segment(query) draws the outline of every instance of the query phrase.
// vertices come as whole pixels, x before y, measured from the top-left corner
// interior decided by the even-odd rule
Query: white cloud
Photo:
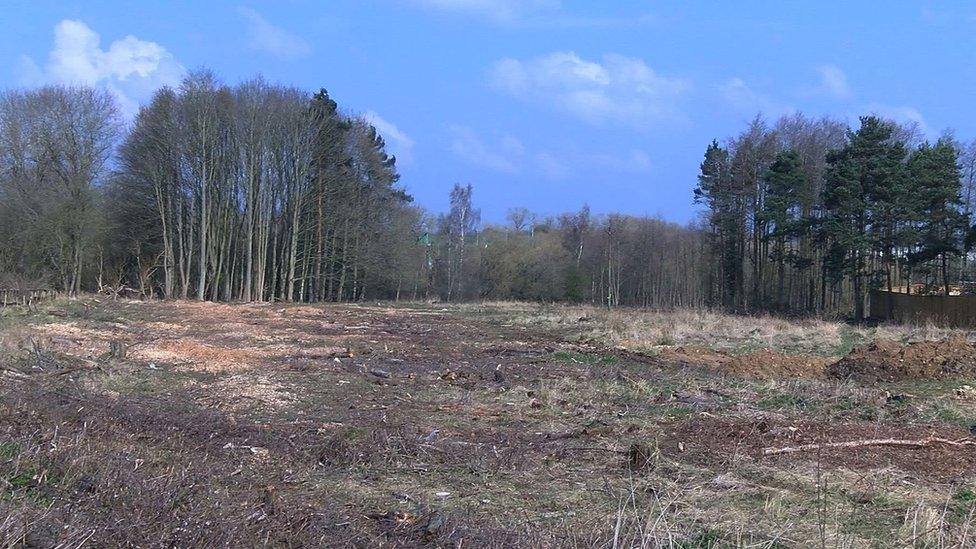
[[[415,144],[414,140],[398,127],[394,124],[383,118],[374,111],[370,110],[363,114],[363,118],[375,128],[384,139],[388,145],[392,153],[396,156],[399,161],[408,163],[412,161],[412,150]]]
[[[720,92],[726,99],[734,105],[741,108],[752,108],[767,102],[767,99],[753,90],[742,78],[737,77],[733,77],[720,86]]]
[[[741,78],[735,76],[719,86],[718,90],[721,97],[735,109],[741,113],[752,115],[760,112],[769,117],[777,117],[795,112],[795,108],[775,100],[768,96],[755,90]]]
[[[647,174],[652,170],[653,166],[650,157],[646,152],[634,149],[629,151],[624,155],[604,154],[596,155],[592,157],[594,163],[610,170],[623,173],[636,174]]]
[[[933,137],[934,133],[919,110],[910,106],[893,106],[877,103],[872,103],[868,105],[866,110],[872,114],[908,127],[915,126],[926,137]]]
[[[652,169],[653,165],[648,154],[642,151],[632,150],[625,165],[632,171],[639,173],[647,173]]]
[[[561,4],[558,0],[413,0],[413,3],[429,8],[470,14],[484,17],[501,22],[513,22],[528,14],[543,11],[558,10]]]
[[[54,45],[43,68],[28,57],[21,57],[21,79],[27,84],[35,85],[49,83],[102,87],[110,91],[117,97],[122,112],[129,117],[138,111],[139,104],[149,99],[154,91],[165,85],[177,85],[186,69],[163,47],[154,42],[141,40],[131,35],[112,42],[107,49],[101,49],[100,36],[83,22],[74,20],[63,20],[54,27]]]
[[[601,62],[584,60],[573,52],[557,52],[524,61],[508,58],[496,62],[489,74],[492,85],[501,92],[524,101],[548,105],[586,122],[594,124],[622,123],[636,127],[645,127],[656,121],[673,119],[678,116],[677,101],[690,86],[686,80],[659,75],[642,60],[618,55],[606,55]]]
[[[486,143],[470,128],[455,126],[449,129],[452,136],[450,148],[451,152],[460,158],[474,165],[492,170],[509,174],[519,172],[525,155],[525,149],[521,142],[512,136],[505,136],[494,143]]]
[[[279,57],[297,57],[307,55],[311,50],[309,44],[301,38],[292,34],[280,27],[274,25],[254,9],[243,7],[237,11],[248,21],[248,30],[251,46],[254,50],[264,51]]]
[[[848,99],[852,94],[847,79],[846,75],[843,70],[833,65],[824,65],[818,68],[821,79],[820,86],[820,91],[827,95],[836,99]]]
[[[653,167],[650,158],[645,152],[634,149],[621,154],[613,153],[585,153],[565,151],[561,154],[545,151],[531,151],[519,140],[511,136],[505,136],[489,141],[482,138],[470,128],[459,126],[450,127],[451,139],[450,150],[455,156],[475,166],[506,174],[527,174],[542,177],[549,180],[566,180],[582,173],[596,172],[603,174],[608,172],[621,174],[640,175],[650,172]]]
[[[565,160],[547,152],[540,152],[535,155],[534,161],[537,168],[546,179],[559,180],[568,178],[572,172],[569,165]]]

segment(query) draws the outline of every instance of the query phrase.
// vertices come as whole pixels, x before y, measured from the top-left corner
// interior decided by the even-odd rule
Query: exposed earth
[[[0,546],[415,546],[758,547],[961,546],[973,544],[972,519],[976,502],[976,446],[969,445],[976,406],[976,351],[962,333],[937,342],[870,341],[839,357],[769,348],[730,349],[678,344],[636,349],[601,341],[588,332],[589,316],[572,323],[534,321],[523,309],[504,306],[234,304],[86,300],[53,302],[35,313],[6,310],[0,321]],[[850,447],[821,447],[838,442],[865,443]]]

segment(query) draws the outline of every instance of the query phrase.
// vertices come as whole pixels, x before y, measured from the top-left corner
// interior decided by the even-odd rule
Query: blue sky
[[[976,6],[970,3],[862,2],[684,2],[548,0],[360,0],[248,2],[148,1],[142,2],[6,0],[0,16],[0,87],[16,87],[48,82],[85,83],[113,90],[126,112],[135,112],[157,86],[175,83],[186,70],[206,65],[229,84],[255,76],[312,90],[325,87],[348,112],[372,118],[398,156],[404,185],[420,204],[437,212],[446,208],[448,191],[454,182],[472,183],[485,221],[503,221],[507,208],[523,206],[544,214],[573,210],[587,202],[594,211],[657,215],[682,223],[694,217],[691,193],[703,150],[711,139],[733,136],[760,110],[771,119],[794,110],[852,120],[869,111],[902,121],[916,121],[933,138],[949,127],[963,140],[976,136],[976,116],[972,115],[976,85]]]

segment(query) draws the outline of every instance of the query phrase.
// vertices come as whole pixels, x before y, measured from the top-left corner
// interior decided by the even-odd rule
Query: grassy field
[[[976,409],[976,378],[951,375],[874,384],[833,379],[827,366],[876,339],[906,343],[968,338],[972,334],[927,327],[856,327],[825,321],[738,317],[706,312],[659,312],[516,304],[227,305],[207,303],[82,300],[49,303],[36,312],[0,308],[0,546],[65,547],[93,546],[596,547],[963,547],[975,544],[976,450],[968,444]],[[888,439],[922,441],[929,436],[956,442],[822,447],[823,443]],[[821,447],[777,454],[809,443]]]

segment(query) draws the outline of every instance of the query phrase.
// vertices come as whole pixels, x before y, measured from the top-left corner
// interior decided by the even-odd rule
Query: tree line
[[[191,73],[177,88],[161,88],[129,124],[123,124],[111,93],[94,89],[56,86],[0,93],[0,286],[51,287],[72,295],[85,291],[127,292],[141,297],[257,301],[349,301],[369,299],[514,299],[678,307],[703,305],[706,297],[697,281],[686,274],[706,268],[700,230],[657,219],[619,215],[595,216],[585,207],[574,213],[542,218],[520,207],[510,211],[509,224],[482,225],[471,184],[453,186],[450,211],[437,216],[418,207],[400,185],[395,158],[387,153],[383,139],[365,119],[345,114],[324,89],[315,94],[257,79],[232,86],[221,83],[211,72]]]
[[[505,225],[489,225],[476,232],[466,224],[477,218],[477,210],[471,206],[472,187],[456,185],[453,191],[450,211],[438,219],[436,236],[429,248],[432,258],[430,276],[435,295],[464,300],[477,299],[585,303],[666,308],[706,306],[705,289],[696,274],[707,268],[707,247],[701,230],[660,219],[616,214],[595,216],[586,205],[575,212],[554,216],[538,216],[523,208],[510,209]]]
[[[967,258],[973,243],[971,219],[976,158],[976,144],[963,144],[947,134],[932,143],[925,140],[916,125],[901,125],[873,116],[861,117],[857,129],[829,119],[815,120],[796,115],[781,119],[771,127],[758,117],[739,135],[723,145],[714,140],[705,151],[694,199],[706,207],[703,226],[713,259],[705,275],[706,303],[737,311],[768,310],[797,313],[852,313],[856,319],[864,319],[867,290],[874,288],[920,293],[967,291],[973,273]]]
[[[970,280],[971,217],[976,159],[976,144],[965,145],[947,135],[929,144],[918,129],[869,116],[853,129],[836,120],[792,115],[768,124],[759,116],[738,136],[707,146],[692,200],[702,206],[700,220],[684,225],[650,217],[592,214],[586,205],[575,212],[541,217],[523,208],[510,209],[505,223],[482,224],[473,185],[454,185],[449,211],[436,215],[413,204],[381,136],[364,118],[346,114],[325,90],[313,93],[256,79],[235,85],[223,84],[208,70],[190,73],[178,87],[160,89],[131,122],[123,123],[110,93],[93,89],[54,86],[0,93],[0,286],[50,287],[71,294],[87,291],[126,292],[144,297],[236,301],[357,301],[369,299],[522,300],[658,307],[714,307],[733,311],[863,315],[864,296],[870,288],[950,293]]]
[[[190,74],[177,89],[161,88],[124,131],[110,93],[84,88],[53,87],[4,93],[0,101],[0,272],[25,284],[48,284],[68,293],[126,286],[145,296],[218,300],[291,301],[352,300],[391,293],[408,267],[399,242],[416,232],[422,214],[398,184],[395,162],[374,128],[361,118],[344,115],[325,91],[312,95],[297,89],[254,80],[233,87],[222,84],[208,71]]]

